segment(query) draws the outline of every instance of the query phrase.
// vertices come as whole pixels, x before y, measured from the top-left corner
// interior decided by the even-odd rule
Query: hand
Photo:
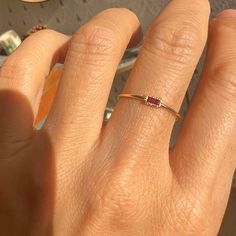
[[[176,118],[165,109],[155,109],[132,99],[120,99],[108,124],[103,127],[103,114],[117,66],[130,40],[139,30],[139,23],[137,17],[127,9],[110,9],[99,14],[81,28],[70,38],[62,34],[49,30],[38,32],[27,38],[14,54],[8,57],[1,69],[0,76],[0,221],[1,235],[55,235],[59,236],[84,235],[161,235],[165,236],[216,235],[219,229],[228,199],[232,178],[236,164],[236,45],[236,12],[232,10],[221,13],[210,24],[209,44],[207,60],[200,84],[183,123],[176,146],[169,152],[169,142],[172,129]],[[172,0],[152,24],[146,36],[137,62],[127,82],[124,93],[143,94],[159,97],[166,103],[175,109],[179,109],[192,76],[203,50],[207,39],[210,8],[207,0],[198,1]],[[53,107],[43,128],[39,131],[33,130],[33,124],[37,110],[45,77],[56,62],[65,60],[65,66]]]

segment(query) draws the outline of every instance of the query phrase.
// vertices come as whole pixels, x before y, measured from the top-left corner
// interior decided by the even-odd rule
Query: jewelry
[[[162,101],[160,98],[157,98],[149,96],[142,95],[128,94],[121,94],[120,93],[119,98],[130,98],[138,100],[143,101],[146,105],[151,106],[155,108],[164,108],[173,114],[176,118],[176,120],[179,120],[181,118],[180,114],[170,107],[164,103]]]

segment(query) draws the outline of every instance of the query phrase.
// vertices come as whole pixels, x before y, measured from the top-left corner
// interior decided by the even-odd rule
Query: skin
[[[0,225],[1,235],[123,235],[156,235],[205,236],[217,235],[225,210],[236,165],[236,46],[236,11],[229,10],[219,14],[208,26],[210,10],[209,2],[205,0],[172,0],[154,21],[145,37],[143,46],[136,64],[124,89],[124,93],[145,94],[159,97],[174,109],[179,109],[193,73],[208,39],[208,53],[200,84],[192,101],[191,106],[183,122],[177,143],[173,149],[169,150],[169,139],[176,118],[165,109],[157,110],[130,99],[120,99],[109,122],[103,127],[103,114],[117,66],[129,42],[134,40],[140,30],[140,25],[136,16],[127,9],[109,9],[99,14],[79,29],[71,38],[51,30],[43,30],[32,35],[6,60],[0,71]],[[65,66],[53,107],[43,128],[39,132],[32,128],[38,108],[44,80],[50,69],[56,62],[65,60]]]

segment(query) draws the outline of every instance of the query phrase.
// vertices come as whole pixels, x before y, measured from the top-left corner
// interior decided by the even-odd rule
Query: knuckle
[[[234,10],[225,10],[220,13],[219,13],[213,22],[214,23],[215,21],[215,24],[213,24],[213,28],[216,30],[222,30],[231,29],[235,30],[236,28],[235,17],[231,16],[232,14],[230,13]]]
[[[199,29],[193,24],[189,23],[185,23],[184,25],[176,27],[170,26],[161,23],[152,26],[149,30],[148,36],[146,41],[144,45],[145,48],[155,54],[161,54],[162,57],[170,58],[175,61],[181,63],[187,63],[190,59],[191,61],[196,51],[196,48],[200,48],[202,40],[199,35]]]
[[[210,88],[216,93],[220,95],[223,98],[229,101],[235,101],[236,95],[236,72],[234,68],[235,63],[225,63],[220,65],[219,65],[215,68],[211,74],[209,81]]]
[[[226,11],[221,12],[215,19],[210,22],[210,35],[212,39],[217,38],[227,37],[227,35],[231,35],[228,37],[231,37],[236,34],[236,23],[234,19],[235,18],[230,17],[230,16],[228,13],[229,10],[224,10]]]
[[[102,23],[92,24],[93,23],[88,23],[80,28],[80,29],[75,35],[75,41],[76,41],[93,45],[94,46],[98,46],[97,50],[102,49],[103,52],[112,48],[114,42],[116,41],[117,37],[116,32],[115,34],[114,30],[109,27],[102,25]]]
[[[221,38],[223,36],[224,38],[227,34],[228,35],[232,33],[232,26],[226,24],[221,22],[216,21],[212,21],[214,22],[211,22],[210,27],[210,33],[209,35],[211,40],[213,40],[215,38]]]
[[[105,65],[113,58],[111,57],[116,57],[119,52],[119,43],[116,42],[119,40],[119,34],[115,30],[98,23],[96,24],[88,23],[83,26],[76,32],[72,38],[70,49],[70,57],[74,55],[77,59],[77,62],[85,64],[88,66],[96,67],[100,67]]]

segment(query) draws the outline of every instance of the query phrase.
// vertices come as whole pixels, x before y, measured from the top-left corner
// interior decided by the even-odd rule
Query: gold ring
[[[156,108],[164,108],[173,114],[176,118],[176,120],[177,120],[181,119],[181,115],[176,111],[164,103],[162,101],[160,98],[157,98],[149,96],[142,95],[128,94],[121,94],[120,93],[119,98],[130,98],[142,101],[147,105]]]

